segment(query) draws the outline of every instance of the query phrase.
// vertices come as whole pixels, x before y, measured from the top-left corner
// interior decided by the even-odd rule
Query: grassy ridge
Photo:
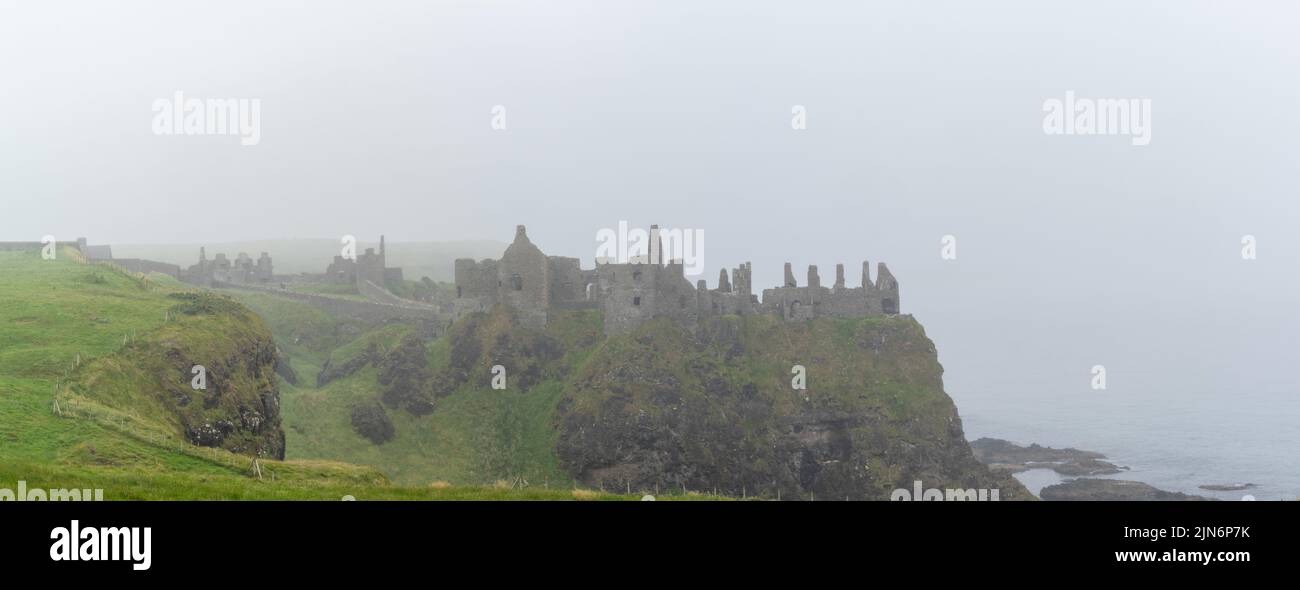
[[[74,379],[78,370],[112,358],[131,345],[152,338],[187,338],[196,324],[167,322],[176,300],[167,295],[186,288],[170,280],[129,274],[105,265],[87,265],[76,260],[74,252],[66,250],[55,260],[42,260],[37,252],[0,252],[0,333],[0,487],[15,489],[21,479],[30,488],[101,488],[106,499],[302,499],[335,500],[347,495],[362,499],[623,499],[614,495],[542,489],[512,490],[487,487],[405,487],[392,485],[378,469],[329,461],[261,461],[263,478],[253,477],[250,457],[186,444],[138,388],[122,387],[105,398],[88,389],[56,414],[53,403],[56,385]],[[302,352],[311,350],[306,339],[289,345]],[[319,325],[338,326],[331,318],[314,318]],[[223,329],[219,326],[205,325],[207,337]],[[303,353],[303,364],[313,360]]]

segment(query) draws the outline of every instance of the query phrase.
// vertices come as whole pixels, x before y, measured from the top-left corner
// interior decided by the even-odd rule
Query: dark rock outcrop
[[[377,345],[372,342],[364,353],[348,359],[342,363],[334,364],[332,359],[327,359],[317,376],[316,387],[322,387],[331,382],[352,375],[366,366],[375,363],[380,357]]]
[[[406,337],[391,351],[379,358],[377,364],[379,368],[378,379],[381,389],[381,398],[386,406],[397,408],[403,408],[416,415],[429,414],[433,409],[433,396],[428,394],[431,373],[428,366],[427,351],[423,342],[419,337],[412,335]]]
[[[298,375],[291,365],[288,357],[281,351],[277,348],[277,354],[275,366],[275,372],[290,385],[298,385]]]
[[[382,444],[392,439],[395,434],[395,428],[383,407],[378,401],[371,401],[361,403],[353,407],[351,414],[351,422],[354,429],[361,435],[370,440],[375,444]]]

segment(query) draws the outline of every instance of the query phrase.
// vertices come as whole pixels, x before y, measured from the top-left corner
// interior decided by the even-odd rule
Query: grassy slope
[[[118,352],[126,335],[143,339],[166,324],[166,311],[177,302],[165,296],[181,286],[153,277],[147,280],[103,266],[88,266],[75,261],[72,251],[64,251],[56,261],[42,261],[36,252],[0,252],[0,352],[0,487],[14,488],[21,479],[31,488],[102,488],[106,499],[335,499],[349,494],[361,499],[568,499],[576,496],[566,491],[409,487],[393,486],[375,469],[328,461],[262,461],[266,477],[261,481],[249,475],[249,458],[219,450],[197,448],[179,441],[163,418],[148,415],[148,405],[132,402],[110,416],[71,417],[72,407],[62,417],[53,413],[52,400],[56,383],[65,378],[79,355],[83,363]],[[582,498],[606,499],[616,496],[580,494]],[[302,340],[290,346],[305,349]]]
[[[553,452],[553,432],[547,421],[562,389],[552,381],[525,394],[487,390],[465,390],[439,401],[436,411],[424,417],[397,410],[387,410],[397,432],[395,439],[378,446],[358,435],[351,426],[350,412],[354,403],[376,397],[376,370],[370,367],[348,378],[333,382],[321,389],[285,387],[283,407],[290,458],[334,458],[377,467],[397,483],[418,485],[441,481],[459,485],[482,485],[521,477],[533,486],[568,487],[573,483],[558,467]]]
[[[371,341],[390,349],[409,331],[409,326],[391,324],[357,334],[359,327],[336,319],[305,304],[259,294],[239,294],[239,299],[266,319],[281,346],[287,350],[300,379],[297,386],[281,383],[283,416],[289,459],[333,459],[377,467],[396,483],[416,486],[445,481],[455,485],[487,485],[502,481],[525,481],[533,487],[569,488],[574,482],[559,467],[554,452],[556,432],[551,425],[555,405],[563,393],[562,384],[554,379],[544,381],[526,393],[467,387],[440,401],[431,415],[415,416],[400,410],[387,410],[397,432],[395,439],[378,446],[357,434],[349,421],[352,405],[378,396],[377,370],[370,367],[318,389],[314,378],[327,358],[337,364],[363,352]],[[568,332],[599,331],[599,316],[585,313],[554,323],[548,331],[562,340],[576,337]],[[449,345],[444,337],[429,346],[430,367],[446,366]]]

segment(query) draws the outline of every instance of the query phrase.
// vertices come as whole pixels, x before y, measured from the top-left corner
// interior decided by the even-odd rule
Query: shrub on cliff
[[[402,408],[416,415],[426,414],[433,410],[432,396],[427,394],[432,375],[428,367],[428,354],[423,341],[417,335],[407,335],[400,344],[383,356],[378,363],[378,380],[381,387],[381,398],[386,406],[397,408]]]
[[[382,444],[392,439],[395,434],[395,429],[383,406],[374,399],[354,406],[351,413],[351,423],[356,432],[376,444]]]

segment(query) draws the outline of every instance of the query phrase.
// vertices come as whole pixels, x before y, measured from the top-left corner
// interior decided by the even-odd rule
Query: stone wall
[[[898,284],[884,263],[878,263],[876,283],[871,282],[869,263],[863,261],[861,287],[846,288],[842,264],[837,266],[837,275],[833,288],[822,287],[816,266],[809,267],[807,286],[798,287],[788,263],[785,270],[786,286],[763,290],[760,312],[776,314],[790,320],[808,319],[825,316],[836,317],[856,317],[898,313],[899,295]]]
[[[255,291],[307,303],[338,317],[376,323],[397,319],[412,319],[429,320],[444,324],[451,319],[435,308],[388,304],[330,297],[316,294],[303,293],[255,285],[214,283],[213,287]]]
[[[139,273],[145,273],[154,272],[167,275],[175,278],[180,279],[182,274],[182,270],[178,265],[142,259],[122,259],[114,258],[111,262],[129,271]]]
[[[549,300],[553,303],[558,302],[581,301],[589,299],[592,295],[586,288],[588,281],[580,267],[580,261],[576,258],[553,256],[548,258],[550,272],[550,289]]]
[[[30,251],[40,253],[44,246],[42,242],[37,241],[33,242],[17,241],[12,241],[8,242],[0,242],[0,251]],[[58,245],[76,245],[73,243],[65,243],[59,242]]]

